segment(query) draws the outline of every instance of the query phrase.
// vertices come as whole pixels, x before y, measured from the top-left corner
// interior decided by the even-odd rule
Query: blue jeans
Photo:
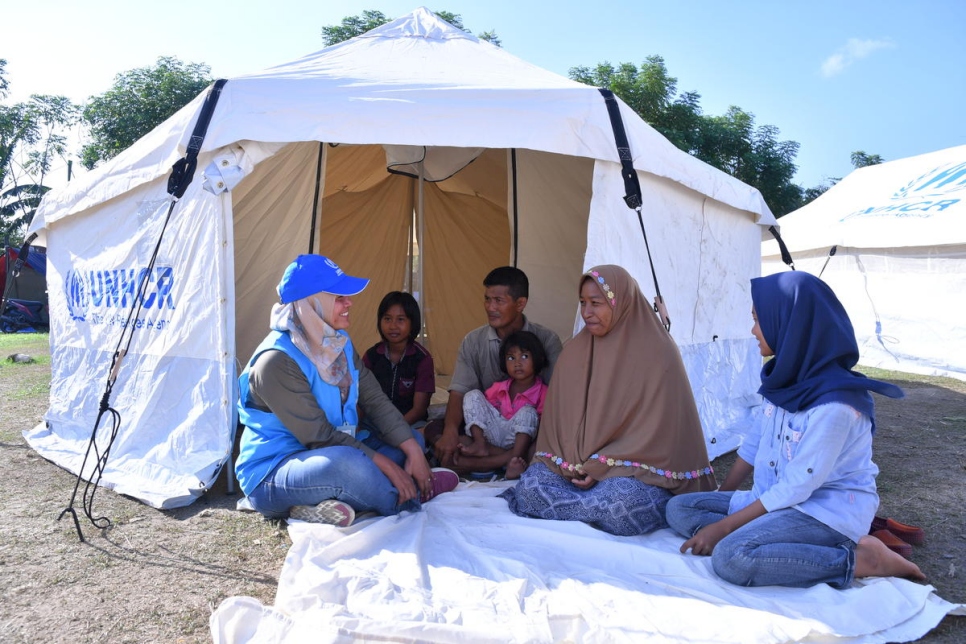
[[[398,491],[372,460],[361,450],[348,446],[332,446],[296,452],[281,462],[255,489],[248,497],[253,508],[268,518],[286,518],[291,507],[297,505],[315,505],[324,500],[335,499],[347,503],[358,512],[373,511],[381,515],[393,515],[403,510],[419,510],[421,506],[417,498],[398,506]],[[390,446],[371,434],[363,443],[403,467],[405,463],[405,455],[399,448]],[[421,434],[414,431],[413,435],[422,448],[424,444]]]
[[[816,519],[793,508],[785,508],[767,513],[732,532],[716,545],[711,555],[713,570],[724,580],[740,586],[763,586],[772,585],[804,588],[825,582],[835,588],[848,588],[854,578],[855,560],[855,542]],[[670,500],[666,508],[666,519],[671,528],[685,538],[690,538],[705,526],[716,522],[728,515],[731,492],[699,492],[676,496]]]
[[[377,428],[367,415],[359,424],[356,436],[358,440],[373,448],[378,450],[374,445],[387,445],[374,436]],[[413,435],[420,445],[421,450],[425,453],[426,449],[424,436],[421,429],[428,424],[427,421],[417,421],[410,426],[413,431]]]

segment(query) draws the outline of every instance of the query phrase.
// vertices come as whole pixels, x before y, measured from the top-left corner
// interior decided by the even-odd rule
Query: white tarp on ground
[[[960,146],[858,169],[813,202],[779,220],[782,235],[792,255],[797,269],[818,275],[832,287],[847,310],[855,328],[863,365],[930,375],[940,375],[966,380],[966,177],[966,146]],[[786,270],[774,240],[762,243],[763,275]]]
[[[161,508],[187,504],[208,486],[231,453],[235,376],[265,333],[279,275],[295,255],[310,251],[332,256],[346,272],[371,278],[371,286],[354,301],[352,339],[361,351],[376,341],[375,307],[386,292],[419,286],[408,275],[413,238],[423,232],[419,251],[420,296],[430,350],[441,373],[451,373],[460,339],[485,321],[481,304],[482,279],[494,266],[517,264],[532,280],[527,316],[569,338],[576,314],[576,283],[583,270],[597,263],[620,263],[634,275],[649,298],[654,292],[636,213],[626,207],[616,144],[604,100],[597,90],[539,68],[419,10],[384,26],[287,64],[226,82],[199,152],[197,175],[175,207],[153,272],[143,272],[167,213],[167,183],[172,165],[183,156],[206,96],[202,95],[113,160],[44,198],[31,228],[48,247],[52,361],[51,403],[44,423],[24,436],[40,454],[76,472],[84,456],[115,347],[140,275],[150,277],[133,342],[110,399],[123,421],[102,484]],[[697,400],[712,457],[738,445],[731,428],[753,407],[759,358],[749,331],[749,279],[759,274],[761,229],[775,221],[758,191],[682,152],[618,101],[643,196],[643,216],[656,269]],[[425,172],[446,178],[433,184],[390,172],[426,155]]]
[[[727,643],[830,642],[873,643],[911,641],[930,631],[948,612],[966,616],[966,607],[941,600],[930,586],[893,578],[867,579],[842,592],[823,584],[809,589],[736,587],[720,580],[711,572],[710,558],[679,554],[681,539],[668,529],[643,537],[615,537],[578,522],[558,522],[516,517],[496,494],[513,483],[467,484],[426,504],[422,512],[365,520],[347,529],[300,523],[288,526],[293,543],[281,573],[275,606],[265,606],[251,597],[226,598],[209,620],[215,644],[248,644],[272,642],[436,642],[440,643],[649,642]]]

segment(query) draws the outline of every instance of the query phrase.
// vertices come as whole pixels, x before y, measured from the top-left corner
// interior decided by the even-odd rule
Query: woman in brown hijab
[[[695,404],[679,350],[644,298],[635,280],[621,266],[597,266],[583,275],[580,284],[580,312],[586,326],[563,347],[548,394],[537,438],[535,456],[515,487],[502,494],[515,514],[545,519],[582,521],[609,533],[621,535],[645,534],[667,526],[663,510],[673,494],[716,489]]]

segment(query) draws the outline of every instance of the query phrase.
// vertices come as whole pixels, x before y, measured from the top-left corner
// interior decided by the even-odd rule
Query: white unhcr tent
[[[570,337],[576,316],[576,280],[584,268],[600,263],[622,263],[652,297],[654,291],[637,215],[623,204],[624,187],[611,123],[600,92],[524,62],[419,10],[376,30],[297,60],[225,83],[200,146],[197,176],[174,207],[153,271],[145,270],[171,203],[166,188],[173,163],[183,157],[206,96],[198,98],[111,162],[45,199],[32,227],[48,245],[53,376],[47,422],[24,434],[38,453],[76,472],[80,468],[116,344],[139,277],[148,278],[130,352],[120,368],[110,401],[123,420],[101,483],[160,508],[187,504],[209,486],[230,454],[237,372],[266,331],[275,285],[285,265],[299,252],[330,254],[348,273],[372,277],[370,288],[355,301],[352,335],[360,351],[376,340],[375,309],[383,293],[408,286],[419,292],[431,351],[441,372],[450,372],[461,336],[484,321],[480,304],[483,276],[496,265],[518,264],[532,279],[528,316]],[[620,109],[643,194],[643,214],[657,275],[698,399],[712,454],[737,444],[727,430],[744,415],[757,383],[759,361],[750,335],[748,279],[759,274],[761,227],[775,223],[759,192],[679,151],[621,103]],[[420,252],[417,264],[411,256],[414,238]]]
[[[858,169],[808,205],[780,219],[781,234],[798,268],[820,276],[833,288],[850,315],[858,340],[862,365],[929,375],[940,375],[966,380],[966,223],[966,146],[960,146]],[[763,274],[786,270],[774,240],[762,243]]]

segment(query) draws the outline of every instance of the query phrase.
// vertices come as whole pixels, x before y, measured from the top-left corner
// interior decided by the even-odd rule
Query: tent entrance
[[[264,334],[277,279],[291,257],[301,251],[297,241],[311,235],[311,243],[304,246],[335,259],[347,272],[371,278],[371,286],[354,301],[352,338],[361,351],[377,341],[376,309],[385,292],[407,288],[419,293],[427,336],[439,371],[446,374],[452,368],[462,336],[485,321],[480,307],[483,277],[495,267],[512,263],[517,255],[532,284],[527,314],[568,338],[572,331],[575,311],[574,285],[582,269],[594,172],[593,160],[525,150],[486,148],[454,174],[437,181],[419,180],[419,167],[414,176],[388,171],[386,149],[381,145],[325,145],[321,162],[317,142],[289,144],[262,162],[231,192],[235,246],[236,322],[238,357],[243,361]],[[515,204],[524,216],[515,217]]]

